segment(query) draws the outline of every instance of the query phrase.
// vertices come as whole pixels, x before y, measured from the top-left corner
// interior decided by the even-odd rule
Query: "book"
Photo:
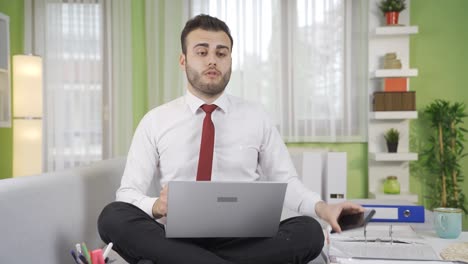
[[[407,78],[384,78],[383,81],[383,91],[388,92],[406,92],[407,90]]]

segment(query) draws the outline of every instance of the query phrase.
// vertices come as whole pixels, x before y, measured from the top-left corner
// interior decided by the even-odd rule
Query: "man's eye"
[[[217,52],[217,56],[220,57],[224,57],[228,54],[219,52],[218,54]]]
[[[208,53],[205,51],[199,51],[198,50],[197,55],[202,56],[204,56]]]

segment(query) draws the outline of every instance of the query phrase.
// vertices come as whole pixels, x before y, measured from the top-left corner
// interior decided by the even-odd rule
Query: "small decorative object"
[[[462,231],[462,217],[463,211],[458,208],[451,208],[442,207],[434,209],[434,227],[436,232],[439,237],[443,238],[454,239],[458,238]]]
[[[389,25],[398,25],[398,21],[399,13],[405,9],[406,7],[405,0],[382,0],[380,3],[379,7],[380,9],[384,14],[386,18],[386,24]]]
[[[387,194],[400,194],[400,184],[397,178],[397,176],[388,176],[384,182],[384,193]]]
[[[384,69],[401,69],[402,67],[401,61],[398,58],[397,60],[397,56],[395,52],[391,52],[393,53],[386,53],[384,56]]]
[[[385,132],[384,136],[387,144],[388,152],[392,153],[396,153],[397,151],[399,139],[399,131],[393,128],[391,128]]]

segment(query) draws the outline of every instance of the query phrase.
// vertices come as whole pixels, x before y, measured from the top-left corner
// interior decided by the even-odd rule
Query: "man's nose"
[[[210,53],[212,54],[208,54],[207,59],[208,66],[209,65],[216,66],[217,62],[217,58],[218,59],[215,54],[216,53]]]

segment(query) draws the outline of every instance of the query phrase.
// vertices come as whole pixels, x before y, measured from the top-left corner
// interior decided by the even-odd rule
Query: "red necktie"
[[[214,142],[215,130],[214,125],[211,119],[211,113],[218,107],[215,105],[207,105],[205,104],[200,107],[206,114],[203,122],[203,126],[201,140],[199,159],[197,175],[197,181],[211,181],[212,164],[213,158]]]

